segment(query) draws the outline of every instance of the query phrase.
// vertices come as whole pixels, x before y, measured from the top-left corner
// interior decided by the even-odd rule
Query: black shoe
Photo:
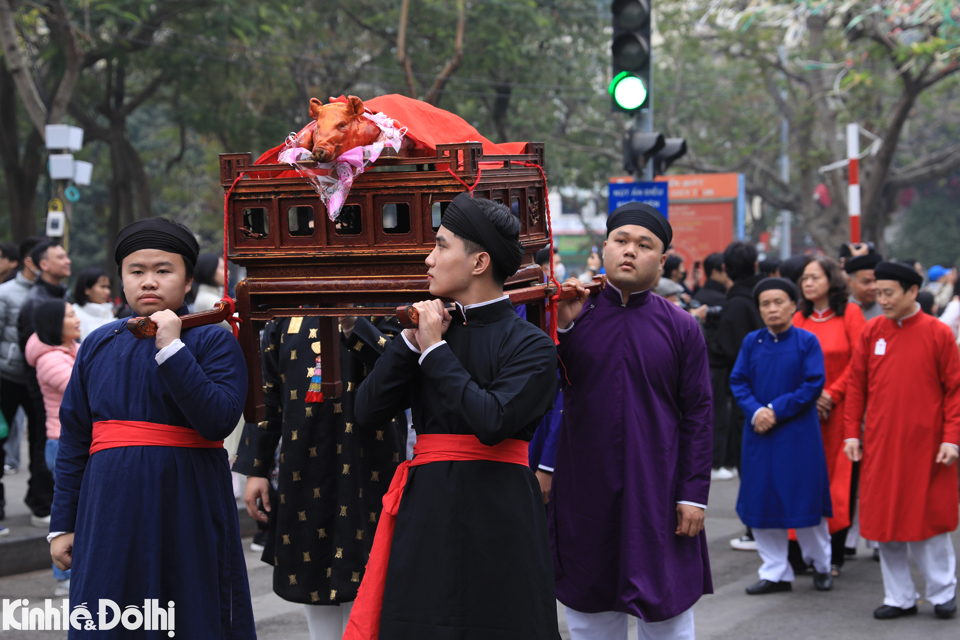
[[[947,602],[939,605],[934,605],[934,611],[937,618],[944,619],[948,619],[952,618],[956,615],[957,609],[956,596]]]
[[[874,611],[874,618],[882,620],[892,619],[906,616],[917,615],[917,608],[915,605],[908,608],[901,608],[887,605],[883,605]]]
[[[873,550],[872,559],[877,562],[880,562],[880,554],[879,549],[875,549]]]
[[[857,554],[857,550],[858,549],[854,548],[845,547],[844,550],[844,556],[849,557],[855,557]]]
[[[828,591],[832,589],[834,579],[831,573],[827,572],[828,573],[815,573],[813,581],[816,590],[821,591]]]
[[[791,591],[792,589],[792,582],[777,582],[761,579],[760,581],[746,588],[746,593],[749,595],[762,595],[771,593]]]

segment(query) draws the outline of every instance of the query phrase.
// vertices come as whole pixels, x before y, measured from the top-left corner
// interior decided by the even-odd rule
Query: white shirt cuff
[[[960,451],[960,445],[951,443],[944,442],[943,444],[945,444],[954,448]]]
[[[404,341],[409,348],[416,353],[420,355],[421,351],[413,345],[407,337],[404,330],[401,334]]]
[[[755,412],[752,417],[750,422],[751,426],[755,426],[755,422],[759,413],[764,407],[759,407]]]
[[[546,465],[538,465],[538,469],[551,474],[554,472],[554,468],[545,466]]]
[[[422,352],[422,354],[418,361],[420,365],[428,355],[430,353],[441,345],[446,344],[445,340],[442,340],[432,345]]]
[[[572,322],[568,327],[564,328],[559,328],[557,329],[558,333],[566,333],[572,330],[576,322]]]
[[[64,535],[69,532],[57,531],[59,532],[53,532],[49,533],[46,537],[48,544],[55,538],[59,536]]]
[[[160,365],[175,354],[181,349],[185,347],[185,344],[178,338],[165,347],[159,350],[155,356],[158,366]]]
[[[681,504],[693,506],[701,508],[705,510],[707,507],[706,505],[688,501],[677,501],[677,504]]]
[[[859,443],[859,438],[848,438],[844,440],[845,444],[847,442],[855,442]]]

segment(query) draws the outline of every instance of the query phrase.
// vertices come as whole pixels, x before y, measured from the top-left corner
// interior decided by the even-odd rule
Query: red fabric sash
[[[403,462],[398,466],[390,486],[383,498],[383,508],[363,578],[342,640],[378,640],[386,575],[398,509],[410,467],[444,461],[460,461],[483,460],[509,463],[528,466],[528,442],[510,439],[492,447],[484,445],[473,435],[461,435],[432,434],[418,436],[414,449],[415,459]]]
[[[195,430],[184,427],[147,422],[109,420],[94,422],[93,427],[90,454],[106,449],[131,446],[157,446],[199,448],[223,448],[223,441],[211,441],[204,438]]]

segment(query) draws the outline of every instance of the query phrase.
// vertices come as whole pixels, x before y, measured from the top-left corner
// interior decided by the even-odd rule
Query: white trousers
[[[627,640],[628,625],[631,618],[637,622],[639,640],[695,640],[694,614],[691,608],[675,617],[661,622],[648,622],[621,612],[585,613],[566,607],[565,612],[571,640]]]
[[[762,529],[754,528],[753,531],[759,553],[763,563],[759,570],[760,579],[776,582],[792,582],[796,576],[788,560],[788,548],[789,542],[788,529]],[[797,540],[800,546],[805,562],[812,563],[817,573],[830,573],[831,557],[831,541],[827,521],[823,518],[820,523],[813,527],[796,529]]]
[[[910,568],[910,555],[912,555],[926,582],[926,599],[934,605],[946,603],[955,597],[957,584],[955,551],[949,534],[945,533],[923,541],[915,542],[893,542],[879,543],[881,567],[885,593],[884,604],[905,609],[914,606],[919,597],[912,578]]]
[[[346,629],[353,602],[349,602],[334,606],[323,606],[305,605],[310,640],[340,640]]]

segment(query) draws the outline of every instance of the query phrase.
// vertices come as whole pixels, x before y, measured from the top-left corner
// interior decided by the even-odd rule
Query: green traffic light
[[[647,99],[648,91],[642,79],[634,75],[627,72],[622,72],[615,77],[611,83],[609,91],[617,105],[624,110],[635,110],[641,107]]]

